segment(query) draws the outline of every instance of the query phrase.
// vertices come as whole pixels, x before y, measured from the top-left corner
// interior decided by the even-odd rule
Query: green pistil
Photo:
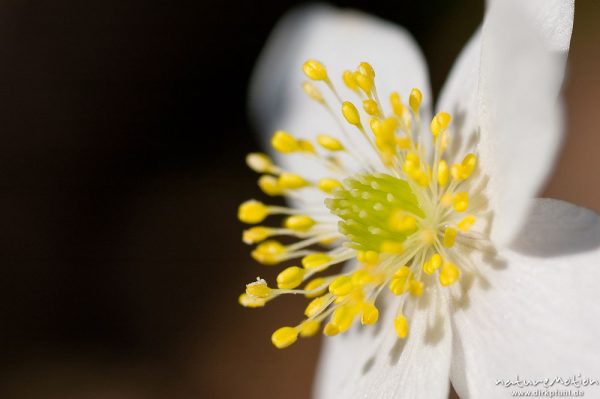
[[[399,217],[421,218],[425,216],[412,190],[406,181],[386,174],[366,174],[344,180],[342,187],[335,190],[332,198],[326,199],[325,203],[332,213],[340,218],[339,227],[340,232],[348,238],[352,247],[358,250],[365,250],[380,251],[384,242],[388,241],[397,242],[403,242],[416,231],[416,227],[408,229],[400,229],[392,222]]]

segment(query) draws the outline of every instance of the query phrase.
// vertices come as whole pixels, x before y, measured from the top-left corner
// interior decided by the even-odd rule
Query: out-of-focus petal
[[[406,99],[412,87],[419,87],[423,93],[423,106],[427,110],[431,100],[426,64],[413,38],[403,29],[380,19],[352,10],[339,10],[328,6],[319,5],[301,8],[286,15],[276,27],[260,56],[251,81],[249,103],[249,109],[266,144],[274,130],[283,129],[299,137],[313,139],[319,132],[340,136],[339,125],[323,107],[308,98],[301,88],[302,82],[307,80],[302,71],[302,65],[308,59],[320,60],[327,68],[329,75],[344,100],[353,100],[360,109],[358,97],[344,87],[341,77],[342,72],[349,69],[354,70],[360,62],[367,61],[374,67],[376,74],[375,81],[381,100],[387,103],[389,94],[396,89]],[[328,173],[305,157],[292,154],[280,160],[287,168],[298,170],[311,177],[323,176]],[[359,151],[374,158],[373,152],[357,130],[343,121],[349,133],[357,139],[356,143]],[[315,83],[329,101],[338,118],[342,120],[340,104],[328,91],[324,84]],[[351,169],[358,167],[349,157],[344,159],[352,165]]]
[[[579,374],[584,378],[600,379],[600,297],[597,284],[600,279],[600,219],[596,213],[558,200],[537,199],[525,225],[512,249],[503,250],[496,265],[481,266],[482,277],[473,279],[470,291],[451,302],[453,309],[454,342],[451,379],[459,396],[465,398],[486,398],[507,397],[515,387],[509,389],[496,384],[496,380],[513,380],[517,378],[534,380],[559,377],[566,378]],[[600,387],[594,385],[586,395],[598,396]]]

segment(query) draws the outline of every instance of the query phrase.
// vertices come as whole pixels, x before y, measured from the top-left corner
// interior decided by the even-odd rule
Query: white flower
[[[579,374],[589,378],[600,378],[600,250],[600,220],[595,213],[558,200],[534,198],[551,171],[562,137],[564,115],[560,94],[572,27],[574,1],[564,0],[491,0],[483,25],[466,46],[455,65],[438,102],[431,127],[436,137],[433,148],[425,148],[432,140],[425,127],[420,129],[423,146],[413,134],[420,120],[429,127],[431,98],[425,63],[412,38],[401,28],[354,11],[340,11],[323,6],[309,7],[288,15],[276,28],[259,61],[251,87],[250,106],[260,130],[266,132],[285,129],[272,140],[279,152],[293,155],[277,157],[278,168],[264,155],[254,154],[247,158],[252,169],[270,174],[259,183],[267,194],[286,194],[299,208],[268,207],[253,200],[240,207],[240,219],[254,224],[275,213],[293,214],[280,229],[258,227],[245,231],[245,242],[253,243],[283,232],[307,239],[306,245],[330,237],[344,239],[354,244],[358,251],[340,247],[314,255],[304,244],[287,247],[271,241],[254,251],[255,258],[268,264],[304,255],[304,267],[287,268],[278,278],[279,289],[270,289],[262,278],[249,285],[239,301],[246,306],[258,306],[283,293],[308,293],[330,286],[318,318],[276,332],[272,341],[283,348],[302,336],[314,335],[334,300],[346,297],[358,271],[367,270],[371,282],[354,282],[362,296],[353,303],[349,324],[344,313],[324,328],[327,335],[343,334],[325,340],[314,396],[325,398],[446,398],[450,380],[461,398],[508,397],[508,390],[495,384],[498,379],[530,378],[538,379]],[[336,182],[317,180],[332,174],[318,162],[328,164],[334,158],[316,157],[309,140],[324,132],[343,140],[336,118],[317,108],[321,94],[336,114],[339,106],[333,93],[314,92],[316,85],[304,86],[307,96],[299,89],[306,78],[297,68],[304,64],[308,76],[322,81],[321,63],[304,63],[309,58],[321,61],[330,73],[341,74],[344,69],[367,60],[375,68],[377,93],[363,89],[363,98],[382,99],[393,91],[411,95],[410,108],[395,114],[397,131],[410,131],[411,147],[386,158],[387,144],[375,141],[376,152],[363,141],[359,151],[350,150],[334,159],[344,161],[345,190],[331,191]],[[401,201],[402,210],[412,207],[415,197],[424,215],[402,213],[374,204],[396,230],[402,247],[377,239],[377,251],[369,251],[370,240],[385,229],[361,202],[341,202],[353,184],[367,183],[359,198],[387,194],[374,172],[384,171],[409,184],[415,196]],[[324,197],[308,186],[318,187],[329,194],[328,206],[343,222],[364,212],[369,223],[369,233],[348,232],[320,214]],[[306,290],[295,289],[317,270],[358,256],[364,267],[351,262],[342,279],[323,279]],[[437,182],[442,150],[448,166],[456,164],[451,196],[443,198],[446,183]],[[368,118],[347,109],[342,113],[356,137]],[[317,141],[335,157],[340,143],[325,135]],[[398,297],[380,291],[403,277]],[[373,114],[394,114],[380,100]],[[371,73],[369,64],[361,64],[357,72],[368,79]],[[366,324],[378,323],[368,328],[350,324],[358,316]],[[444,265],[431,265],[438,251],[444,257]],[[392,193],[404,190],[394,179]],[[373,316],[375,299],[382,314]],[[408,294],[405,285],[417,281]],[[352,92],[341,92],[344,101]]]

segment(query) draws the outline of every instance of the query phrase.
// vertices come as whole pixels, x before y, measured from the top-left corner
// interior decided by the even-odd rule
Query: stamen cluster
[[[421,296],[426,289],[451,286],[459,280],[462,271],[471,264],[457,246],[471,247],[483,237],[471,230],[486,206],[485,200],[470,181],[476,172],[477,157],[469,153],[461,161],[450,166],[444,158],[449,143],[451,116],[443,111],[435,115],[429,124],[430,136],[423,133],[420,108],[423,94],[417,89],[412,90],[405,105],[397,92],[390,93],[387,113],[376,91],[374,69],[364,61],[355,70],[342,73],[344,85],[360,99],[363,112],[352,102],[343,100],[329,78],[326,68],[317,60],[308,60],[303,66],[304,73],[311,80],[303,84],[303,91],[335,117],[334,108],[313,82],[321,82],[331,91],[346,123],[357,132],[352,132],[339,120],[341,137],[319,133],[313,141],[298,138],[285,131],[276,131],[271,140],[274,150],[283,155],[300,154],[326,167],[330,173],[315,181],[277,166],[266,154],[252,153],[247,156],[248,167],[262,174],[257,183],[267,196],[285,196],[302,204],[304,191],[316,191],[323,195],[325,205],[317,208],[272,206],[251,199],[240,205],[238,215],[241,222],[259,224],[270,215],[286,215],[281,227],[255,226],[243,232],[243,242],[256,245],[251,257],[262,264],[272,265],[299,258],[300,264],[285,268],[276,278],[277,288],[270,287],[263,278],[249,284],[238,300],[246,307],[262,307],[269,301],[283,294],[302,294],[311,300],[304,311],[306,318],[295,326],[280,328],[272,334],[272,343],[280,349],[295,343],[298,336],[309,337],[317,333],[323,324],[323,334],[330,336],[347,331],[358,319],[364,326],[376,323],[379,317],[378,298],[385,287],[398,298],[394,329],[401,339],[409,333],[409,321],[404,311],[405,301]],[[298,241],[287,246],[272,238],[278,236],[296,237]],[[352,260],[344,269],[335,273],[326,273],[334,266]],[[432,140],[433,151],[426,152],[425,140]],[[359,165],[360,170],[351,170],[348,160]],[[365,148],[376,155],[377,162],[366,154]]]

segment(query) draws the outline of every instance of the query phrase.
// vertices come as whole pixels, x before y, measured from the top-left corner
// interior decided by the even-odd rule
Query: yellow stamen
[[[454,264],[450,262],[445,262],[440,271],[439,277],[440,283],[444,286],[448,286],[454,283],[458,280],[460,272],[459,268]]]
[[[409,104],[413,112],[416,113],[418,112],[422,99],[422,94],[420,90],[415,88],[414,87],[411,91],[409,98]]]
[[[409,330],[409,324],[407,318],[403,315],[399,315],[395,318],[394,322],[394,326],[397,336],[402,339],[406,338],[408,334]]]
[[[449,248],[453,246],[455,242],[455,240],[457,233],[456,229],[455,229],[451,227],[446,227],[443,238],[443,246]]]
[[[258,173],[264,173],[269,172],[273,169],[273,164],[270,158],[266,154],[262,153],[251,153],[247,155],[246,160],[247,165],[254,171]]]
[[[293,344],[297,340],[298,336],[298,332],[296,328],[290,327],[282,327],[274,332],[271,338],[272,342],[277,348],[282,349],[287,347]]]
[[[338,276],[329,286],[329,292],[333,295],[338,296],[343,296],[349,294],[353,287],[351,279],[349,276]]]
[[[347,122],[357,127],[363,127],[360,120],[360,116],[356,107],[351,102],[345,101],[342,105],[342,113]]]
[[[293,289],[297,287],[302,283],[305,271],[304,269],[296,266],[291,266],[282,271],[277,277],[277,282],[278,288],[285,289]]]
[[[324,253],[314,253],[306,256],[302,259],[302,265],[307,269],[311,269],[320,267],[332,260],[332,257]]]
[[[238,217],[240,221],[250,224],[254,224],[262,222],[268,215],[268,208],[262,203],[258,201],[254,200],[250,200],[241,204],[238,210]]]
[[[272,135],[271,143],[274,149],[277,151],[285,154],[295,152],[300,150],[299,144],[295,138],[290,134],[282,130],[279,130]]]
[[[330,151],[341,151],[345,149],[341,142],[337,139],[331,136],[323,134],[321,134],[317,136],[317,142],[324,148]]]
[[[325,66],[318,61],[314,60],[307,60],[303,66],[303,70],[306,76],[311,79],[317,81],[325,81],[329,80]]]

